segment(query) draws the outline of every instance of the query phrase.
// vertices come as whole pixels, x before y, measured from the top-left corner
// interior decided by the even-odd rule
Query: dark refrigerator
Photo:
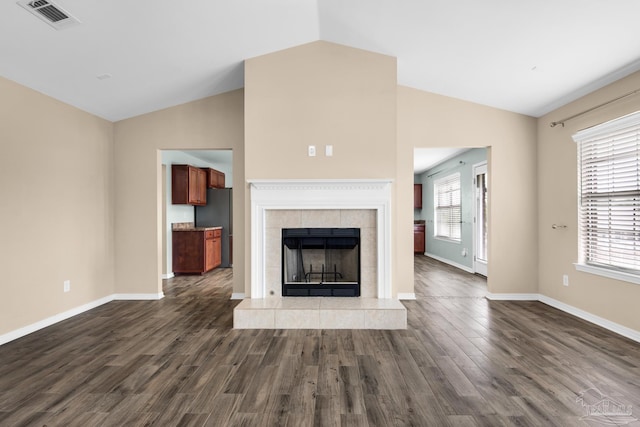
[[[231,267],[231,247],[233,231],[232,218],[232,188],[227,188],[223,189],[207,189],[207,202],[206,206],[195,206],[195,227],[215,227],[222,226],[221,255],[221,267]]]

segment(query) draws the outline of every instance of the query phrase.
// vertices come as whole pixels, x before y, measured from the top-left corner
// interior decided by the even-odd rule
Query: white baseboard
[[[234,300],[240,300],[245,299],[245,293],[232,293],[231,298],[229,299]]]
[[[640,342],[640,332],[608,320],[580,309],[544,295],[539,295],[539,301],[543,303],[575,316],[609,330],[637,342]]]
[[[469,273],[474,273],[473,269],[469,267],[463,265],[442,257],[426,252],[425,251],[424,255],[437,260],[444,263],[460,269]]]
[[[518,301],[538,301],[540,296],[541,295],[534,293],[493,293],[487,292],[485,297],[490,300]]]
[[[112,295],[96,300],[80,306],[55,315],[29,325],[7,333],[0,336],[0,345],[2,345],[52,325],[107,303],[113,301],[114,297],[115,296]]]
[[[162,279],[170,279],[175,277],[175,275],[172,271],[171,273],[163,274],[162,275]]]
[[[164,298],[163,292],[161,292],[156,294],[152,293],[146,294],[134,294],[136,293],[128,294],[129,293],[121,294],[114,294],[113,297],[114,300],[158,300]]]

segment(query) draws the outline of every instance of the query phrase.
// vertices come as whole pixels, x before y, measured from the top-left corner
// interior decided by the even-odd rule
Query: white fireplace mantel
[[[377,270],[378,298],[390,299],[392,295],[391,270],[391,179],[355,179],[353,180],[248,180],[250,187],[251,213],[251,299],[266,298],[265,215],[266,210],[339,209],[370,209],[376,211],[377,223]]]

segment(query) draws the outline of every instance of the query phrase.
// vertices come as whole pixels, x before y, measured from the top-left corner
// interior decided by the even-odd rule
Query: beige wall
[[[539,292],[546,296],[633,329],[640,332],[640,320],[637,304],[640,299],[640,286],[591,274],[576,271],[573,263],[578,262],[577,205],[577,148],[571,136],[582,129],[640,110],[640,95],[635,95],[567,122],[564,126],[550,127],[550,123],[583,111],[640,88],[640,72],[625,78],[540,118],[538,122],[539,144],[538,148],[539,216]],[[569,287],[562,286],[562,274],[569,274]],[[568,225],[566,230],[550,228],[553,223]]]
[[[409,224],[413,219],[410,190],[413,183],[412,169],[413,149],[419,147],[488,147],[489,186],[489,272],[488,288],[490,293],[537,293],[538,264],[537,237],[536,120],[530,117],[404,87],[398,87],[398,141],[401,163],[397,167],[402,173],[402,208],[399,213],[403,224]],[[399,241],[402,245],[405,238],[404,233]]]
[[[245,65],[245,123],[246,179],[289,178],[395,178],[396,106],[396,58],[320,41],[246,60]],[[334,157],[324,157],[324,147],[327,143],[333,145]],[[308,157],[307,145],[315,145],[319,151],[317,157]]]
[[[631,97],[567,123],[566,127],[549,128],[549,123],[640,87],[639,72],[537,120],[530,117],[395,85],[395,59],[321,41],[246,61],[247,89],[223,94],[112,124],[0,77],[0,141],[3,150],[0,159],[0,218],[3,297],[0,301],[0,335],[113,294],[161,293],[161,171],[159,149],[234,149],[234,293],[248,292],[249,216],[245,209],[246,178],[390,178],[394,180],[393,220],[394,224],[393,293],[413,293],[412,221],[413,148],[419,147],[489,147],[490,189],[489,291],[495,293],[539,293],[639,331],[640,319],[635,313],[640,286],[575,271],[573,264],[577,259],[576,148],[570,137],[576,131],[640,109],[640,96]],[[334,158],[324,158],[324,144],[334,145]],[[309,143],[318,146],[318,157],[306,156]],[[62,282],[71,279],[72,291],[62,293]],[[551,230],[552,223],[567,224],[567,230]],[[562,273],[570,276],[570,287],[562,287]]]
[[[246,178],[394,178],[393,221],[394,232],[393,293],[413,293],[413,148],[418,147],[463,146],[491,147],[492,195],[489,291],[496,293],[537,293],[536,120],[529,117],[397,86],[394,58],[324,42],[317,42],[245,61],[245,107]],[[324,144],[334,144],[335,157],[327,158],[323,155]],[[307,145],[316,145],[319,152],[316,158],[307,157]],[[249,245],[247,241],[245,255],[249,259]]]
[[[0,77],[0,197],[0,261],[2,273],[0,307],[0,335],[4,334],[110,295],[114,292],[113,157],[113,125],[108,122]],[[71,280],[71,292],[63,293],[63,280]]]
[[[115,208],[116,238],[116,293],[159,294],[162,290],[160,277],[161,269],[161,241],[162,225],[161,216],[162,186],[160,150],[167,149],[233,149],[233,183],[244,183],[243,90],[238,90],[129,119],[115,123],[115,187],[116,203]],[[244,222],[244,186],[234,184],[234,223],[240,226],[234,227],[234,242],[243,242],[245,232],[240,225]],[[234,277],[233,292],[244,292],[244,262],[241,245],[234,245]]]
[[[396,58],[321,41],[308,44],[247,60],[245,64],[245,170],[247,179],[363,179],[388,178],[396,181]],[[333,145],[334,155],[326,158],[324,151],[326,144]],[[307,155],[307,145],[316,145],[317,157]],[[247,238],[245,257],[250,260],[250,244]],[[248,238],[250,226],[250,217],[247,211],[246,221]],[[247,296],[251,286],[247,280]],[[247,278],[251,272],[247,264]],[[394,294],[400,289],[395,285]],[[397,276],[392,282],[398,283]]]
[[[515,175],[503,181],[535,191],[535,179],[531,182],[531,170],[535,170],[534,130],[531,118],[396,86],[396,59],[325,42],[318,42],[246,61],[247,89],[220,95],[112,124],[99,120],[38,94],[40,101],[93,120],[101,125],[114,145],[115,175],[111,174],[111,154],[100,157],[107,184],[104,203],[92,203],[92,216],[110,224],[103,234],[115,233],[115,269],[109,268],[114,262],[114,239],[102,241],[99,247],[110,255],[99,257],[105,269],[101,277],[111,287],[88,301],[111,294],[158,294],[161,290],[161,171],[159,149],[234,149],[234,182],[245,183],[247,178],[388,178],[394,179],[393,219],[394,223],[393,294],[413,292],[412,221],[413,148],[433,146],[499,146],[498,159],[520,159],[531,167],[518,167],[516,162],[507,162],[496,171],[496,176]],[[491,270],[490,291],[495,292],[534,292],[536,280],[535,261],[535,227],[521,227],[521,211],[513,209],[509,198],[522,193],[520,202],[527,212],[536,212],[528,192],[501,193],[496,190],[491,206],[504,206],[492,218],[506,230],[517,230],[519,245],[528,256],[505,256],[514,252],[503,248],[511,233],[507,231],[502,242],[493,233],[491,251],[496,260],[507,259],[501,268]],[[234,229],[234,292],[245,292],[245,274],[249,267],[249,220],[244,208],[246,185],[235,185],[234,222],[245,226]],[[334,145],[334,157],[328,158],[323,155],[325,143]],[[306,157],[309,144],[317,145],[318,157]],[[22,138],[28,138],[34,128],[14,130]],[[70,251],[86,256],[80,245],[70,243]],[[79,119],[65,116],[63,130]],[[91,165],[91,155],[83,154],[82,163]],[[470,126],[474,129],[472,143],[466,130]],[[52,307],[46,313],[56,314],[64,310]],[[35,314],[26,323],[42,319],[41,315]],[[92,174],[101,170],[93,165]],[[65,139],[55,145],[69,144]],[[114,186],[108,185],[113,175]],[[68,308],[80,305],[72,302]]]

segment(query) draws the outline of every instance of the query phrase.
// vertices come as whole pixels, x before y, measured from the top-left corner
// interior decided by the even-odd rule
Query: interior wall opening
[[[492,231],[489,226],[490,206],[490,149],[486,147],[439,147],[435,148],[414,148],[414,255],[419,256],[426,256],[470,273],[482,276],[489,280],[489,243]]]
[[[222,227],[220,235],[220,264],[215,268],[232,268],[233,264],[233,170],[233,151],[228,149],[194,150],[179,150],[160,150],[160,160],[162,168],[161,198],[160,199],[162,216],[161,221],[161,237],[160,252],[162,269],[160,278],[165,279],[174,277],[174,245],[172,233],[177,224],[186,227],[191,226],[195,228],[214,227]],[[218,172],[219,181],[207,182],[204,191],[205,201],[181,200],[177,203],[173,203],[172,172],[173,165],[187,165],[205,171],[212,170]]]

